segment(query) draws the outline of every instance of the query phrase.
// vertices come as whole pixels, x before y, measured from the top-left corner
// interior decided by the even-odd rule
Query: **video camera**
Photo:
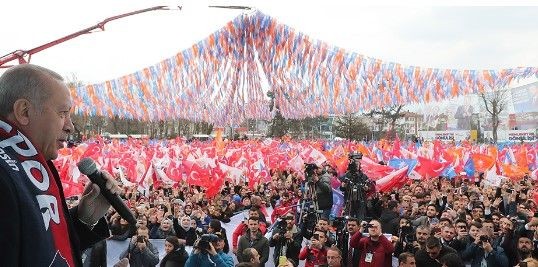
[[[315,173],[316,175],[316,170],[320,168],[315,164],[313,163],[305,163],[305,178],[309,183],[314,175]]]
[[[287,215],[277,218],[275,226],[276,229],[280,231],[285,231],[287,228],[287,222],[288,220],[292,220],[295,219],[291,216],[288,216]]]
[[[400,228],[400,235],[399,239],[409,244],[414,243],[412,242],[416,241],[416,235],[414,234],[413,227],[409,225],[405,225]]]
[[[361,160],[363,156],[363,154],[359,152],[351,152],[348,156],[349,161],[348,168],[348,172],[350,172],[354,173],[358,171],[359,171],[359,169],[356,160]]]
[[[348,216],[345,216],[341,217],[335,217],[333,221],[333,227],[335,227],[337,232],[342,232],[340,231],[345,230],[347,223],[350,217]]]
[[[211,234],[203,234],[200,238],[196,245],[193,247],[199,249],[203,253],[207,253],[207,249],[208,251],[210,248],[210,242],[215,242],[219,240],[219,238],[217,235]]]

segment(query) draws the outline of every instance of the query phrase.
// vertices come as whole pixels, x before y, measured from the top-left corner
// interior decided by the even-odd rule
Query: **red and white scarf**
[[[17,175],[21,177],[25,177],[29,182],[26,183],[30,188],[36,202],[36,212],[41,213],[44,221],[35,227],[40,227],[50,235],[55,243],[50,245],[55,247],[56,254],[52,256],[54,262],[60,260],[59,257],[63,258],[69,266],[75,266],[69,235],[67,222],[65,216],[67,214],[63,207],[62,199],[59,190],[58,182],[59,178],[54,176],[50,169],[43,155],[37,150],[26,136],[13,125],[6,121],[0,120],[0,147],[11,156],[9,160],[4,159],[11,168],[7,170],[11,176]],[[42,242],[37,239],[36,242]]]

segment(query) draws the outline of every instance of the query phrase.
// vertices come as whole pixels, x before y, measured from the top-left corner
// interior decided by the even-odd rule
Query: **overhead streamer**
[[[208,37],[174,56],[147,68],[103,83],[72,88],[76,112],[80,114],[111,116],[149,121],[173,119],[184,119],[214,123],[218,126],[238,125],[247,118],[271,119],[270,100],[266,95],[268,90],[273,92],[275,103],[285,118],[301,118],[332,114],[336,115],[400,104],[439,101],[459,96],[504,88],[512,81],[533,76],[538,78],[538,67],[522,67],[499,70],[466,70],[442,69],[407,66],[392,62],[387,62],[348,51],[311,38],[291,28],[260,12],[241,15]]]

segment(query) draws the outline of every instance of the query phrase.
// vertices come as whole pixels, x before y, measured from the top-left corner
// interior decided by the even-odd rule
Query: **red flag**
[[[394,142],[392,149],[392,156],[394,157],[401,158],[402,156],[401,152],[401,148],[400,139],[399,140],[398,136]]]
[[[382,165],[377,163],[366,157],[362,157],[364,158],[361,161],[361,169],[370,179],[375,180],[379,179],[389,174],[395,170],[391,167],[386,165]]]
[[[393,188],[397,188],[402,186],[407,180],[407,172],[408,168],[406,165],[405,167],[399,170],[395,171],[376,181],[376,190],[379,192],[385,192],[389,191]]]
[[[418,173],[423,177],[427,178],[425,179],[436,177],[440,175],[443,171],[450,163],[446,162],[442,163],[437,161],[431,160],[420,156],[418,157],[419,165],[415,170]]]

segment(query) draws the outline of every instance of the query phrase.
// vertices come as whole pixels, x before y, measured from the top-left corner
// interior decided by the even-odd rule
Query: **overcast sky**
[[[207,36],[241,13],[241,11],[203,8],[208,4],[240,4],[253,6],[284,23],[317,39],[364,55],[408,65],[430,67],[468,69],[498,69],[522,66],[538,66],[538,7],[520,6],[499,6],[503,2],[479,1],[473,2],[492,6],[446,6],[447,3],[465,3],[461,1],[433,2],[437,6],[426,6],[420,1],[406,1],[411,6],[396,6],[390,2],[373,2],[377,5],[339,1],[292,1],[288,0],[256,1],[184,1],[180,2],[168,1],[114,0],[72,1],[63,0],[51,1],[23,0],[0,4],[2,10],[2,23],[0,27],[0,56],[17,49],[29,49],[90,26],[110,16],[157,5],[182,4],[184,10],[156,11],[108,23],[105,31],[79,37],[34,55],[31,62],[51,68],[66,76],[74,74],[84,82],[100,82],[134,72],[173,55]],[[511,4],[526,5],[531,1],[510,1]]]

